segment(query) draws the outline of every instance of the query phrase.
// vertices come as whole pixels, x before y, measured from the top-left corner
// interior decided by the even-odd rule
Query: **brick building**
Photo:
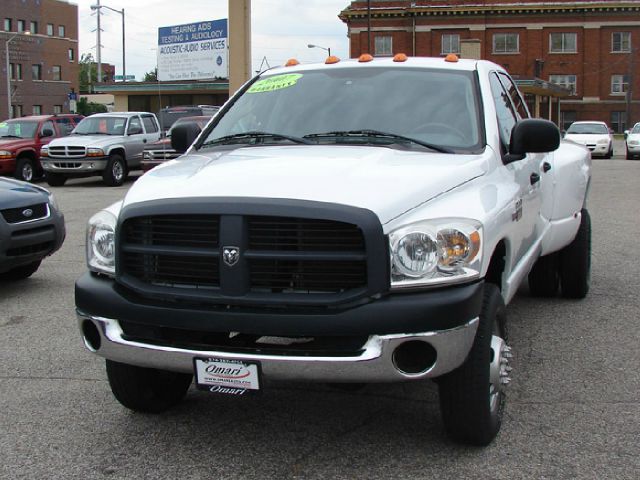
[[[442,56],[452,52],[465,57],[486,59],[502,65],[524,86],[540,81],[567,87],[569,92],[556,107],[551,101],[533,105],[533,96],[527,95],[531,110],[546,118],[550,118],[564,128],[576,120],[603,120],[619,133],[640,120],[640,0],[561,1],[511,0],[430,0],[414,1],[365,0],[352,2],[339,16],[347,24],[352,58],[367,52],[379,56],[390,55],[401,52],[418,56]]]
[[[0,119],[36,114],[69,113],[69,93],[78,91],[78,7],[65,0],[1,0],[0,20]],[[11,95],[11,112],[8,112],[7,89],[8,76]],[[7,68],[7,41],[8,43],[9,60]]]

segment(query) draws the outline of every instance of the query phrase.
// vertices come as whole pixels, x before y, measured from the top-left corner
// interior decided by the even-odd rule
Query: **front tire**
[[[440,406],[445,428],[449,436],[457,442],[474,445],[485,446],[491,442],[500,430],[506,397],[505,392],[509,370],[508,361],[511,356],[510,349],[506,343],[506,310],[500,291],[495,285],[486,283],[484,289],[484,293],[482,309],[474,343],[465,363],[457,369],[441,378],[439,382]]]
[[[33,160],[27,157],[22,157],[17,160],[16,167],[15,178],[28,182],[32,182],[34,178],[35,174],[35,166]]]
[[[192,375],[129,365],[109,360],[106,360],[106,371],[110,386],[115,397],[122,405],[134,411],[150,413],[160,413],[179,403],[184,397],[192,381]]]
[[[580,299],[586,297],[590,287],[591,253],[591,222],[589,213],[587,209],[582,209],[580,226],[575,238],[570,244],[562,249],[560,253],[560,280],[563,297],[568,298]]]
[[[126,164],[123,157],[118,154],[112,154],[103,173],[103,181],[108,186],[121,186],[124,182],[127,176]]]
[[[67,177],[63,174],[52,172],[45,172],[45,180],[49,186],[62,186],[67,182]]]
[[[560,284],[559,265],[558,255],[555,253],[539,257],[528,276],[528,282],[531,295],[545,298],[557,296]]]

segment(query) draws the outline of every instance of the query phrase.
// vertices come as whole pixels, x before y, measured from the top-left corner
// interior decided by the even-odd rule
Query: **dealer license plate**
[[[260,390],[260,364],[257,362],[249,362],[229,359],[211,358],[194,358],[194,367],[196,384],[199,389],[207,390],[214,393],[219,393],[231,395],[243,395],[247,393],[254,393]]]

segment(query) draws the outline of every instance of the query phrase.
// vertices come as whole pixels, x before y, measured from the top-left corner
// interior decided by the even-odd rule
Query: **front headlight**
[[[48,147],[44,146],[40,149],[40,156],[43,157],[47,157],[49,156]]]
[[[49,194],[49,202],[51,209],[55,211],[60,211],[59,206],[53,194]]]
[[[457,283],[479,278],[481,270],[482,250],[482,229],[480,223],[469,219],[440,219],[415,223],[393,231],[389,235],[391,258],[391,288],[407,288],[449,283]]]
[[[12,152],[4,150],[0,150],[0,159],[8,159],[13,158],[14,154]]]
[[[117,222],[117,218],[109,211],[103,210],[92,216],[89,222],[87,230],[87,260],[88,268],[92,271],[106,274],[110,276],[115,276],[115,231]]]
[[[87,148],[87,152],[86,156],[89,157],[100,157],[105,156],[105,154],[103,150],[99,148]]]

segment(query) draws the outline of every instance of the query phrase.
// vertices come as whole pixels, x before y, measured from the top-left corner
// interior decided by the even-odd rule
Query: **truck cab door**
[[[125,140],[124,140],[126,155],[126,160],[129,167],[138,167],[140,164],[144,147],[145,134],[140,117],[136,115],[130,118],[127,125]]]

